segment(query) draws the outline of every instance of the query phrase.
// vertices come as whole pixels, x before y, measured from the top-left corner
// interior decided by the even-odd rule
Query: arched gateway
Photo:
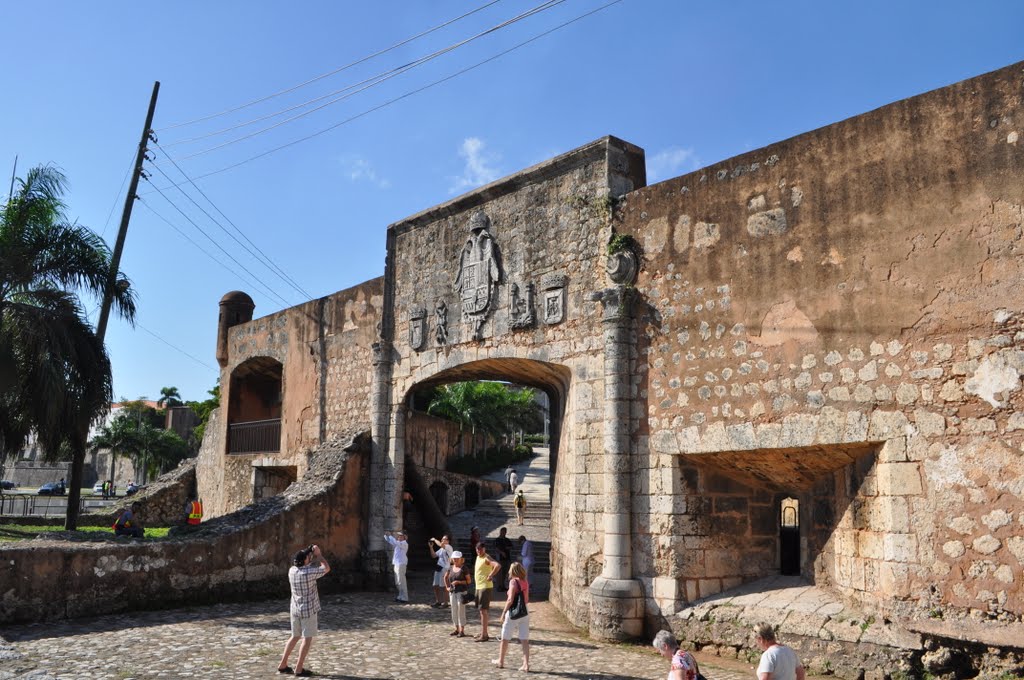
[[[409,396],[416,387],[462,379],[494,378],[542,388],[551,398],[557,467],[552,498],[552,600],[572,622],[608,639],[635,636],[700,600],[727,598],[734,587],[775,589],[779,580],[818,586],[880,620],[914,621],[906,630],[936,630],[930,611],[1020,619],[1024,614],[1024,549],[1015,529],[1024,516],[1021,405],[1024,345],[1019,296],[1024,164],[1016,132],[1002,129],[1020,111],[1020,65],[934,93],[926,94],[647,188],[642,149],[608,137],[389,226],[384,277],[253,321],[251,299],[238,292],[224,297],[218,340],[223,403],[265,407],[280,423],[279,452],[229,451],[243,410],[228,410],[209,424],[197,475],[210,514],[232,511],[253,499],[254,468],[307,475],[310,451],[329,451],[356,431],[373,435],[360,529],[344,534],[362,554],[353,569],[384,563],[384,530],[401,528]],[[710,643],[698,606],[691,618],[672,618],[676,631]],[[447,505],[462,503],[466,480],[420,480],[425,497],[432,482],[444,481]],[[814,646],[837,630],[822,613],[821,629],[790,629]],[[721,606],[737,626],[724,637],[744,639],[742,608]],[[865,622],[859,640],[888,644]]]

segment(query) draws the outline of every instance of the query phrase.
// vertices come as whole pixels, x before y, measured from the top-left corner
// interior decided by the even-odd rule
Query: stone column
[[[383,537],[385,529],[394,529],[392,523],[394,509],[389,510],[389,505],[393,505],[393,483],[389,484],[391,469],[391,460],[389,456],[389,444],[392,436],[390,395],[391,391],[391,344],[383,339],[373,344],[373,368],[370,409],[372,449],[370,465],[369,496],[369,515],[368,526],[370,551],[384,551],[387,545]]]
[[[632,468],[629,425],[631,413],[630,356],[633,347],[632,330],[632,317],[635,289],[622,285],[617,285],[600,293],[603,309],[604,367],[604,517],[603,572],[590,585],[591,608],[590,634],[596,638],[611,639],[626,639],[640,636],[643,631],[644,600],[640,583],[632,578],[631,543],[631,476]]]

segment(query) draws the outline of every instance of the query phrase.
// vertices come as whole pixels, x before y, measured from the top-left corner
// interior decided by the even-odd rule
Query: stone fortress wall
[[[254,476],[258,467],[285,469],[291,480],[300,479],[306,470],[306,454],[353,428],[369,429],[370,346],[381,311],[381,278],[227,329],[227,360],[221,370],[221,405],[206,431],[197,471],[199,494],[212,516],[231,512],[253,501]],[[226,454],[230,412],[239,381],[233,381],[245,366],[269,359],[280,364],[280,452],[269,456],[264,453]]]
[[[552,402],[552,601],[575,623],[607,638],[636,635],[697,600],[787,569],[882,617],[959,617],[1019,623],[1024,612],[1021,375],[1024,370],[1022,309],[1013,294],[1021,279],[1024,185],[1022,65],[1018,64],[784,141],[647,188],[641,149],[610,136],[389,226],[384,277],[254,321],[223,324],[223,407],[209,427],[197,471],[201,493],[215,515],[246,505],[276,469],[301,480],[308,454],[349,426],[371,431],[367,548],[383,554],[382,530],[399,527],[405,456],[419,439],[407,405],[411,391],[466,379],[500,379],[544,389]],[[282,420],[279,454],[228,454],[228,426],[263,409]],[[638,278],[625,252],[608,258],[605,248],[616,234],[636,237]],[[250,400],[256,386],[279,379],[279,399]],[[782,531],[781,508],[796,507],[794,532]]]
[[[638,237],[645,259],[637,288],[647,305],[639,317],[641,391],[648,415],[639,438],[635,548],[653,611],[670,613],[683,604],[778,570],[779,502],[788,495],[800,500],[802,573],[882,614],[925,615],[949,610],[1013,620],[1024,616],[1024,423],[1020,377],[1024,369],[1024,318],[1018,290],[1024,277],[1024,149],[1018,140],[1024,126],[1021,64],[901,102],[629,194],[618,212],[617,228]]]

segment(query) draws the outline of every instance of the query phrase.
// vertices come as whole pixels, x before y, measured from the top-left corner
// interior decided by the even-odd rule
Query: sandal
[[[315,675],[311,670],[307,669],[303,669],[302,671],[295,673],[295,675],[300,676],[311,676]]]
[[[499,661],[498,659],[491,659],[491,664],[500,669],[503,669],[504,667]]]
[[[281,674],[293,674],[293,669],[289,666],[285,666],[287,667],[277,669],[277,672]]]
[[[459,635],[459,632],[460,631],[456,630],[450,633],[449,632],[449,636],[455,636]]]

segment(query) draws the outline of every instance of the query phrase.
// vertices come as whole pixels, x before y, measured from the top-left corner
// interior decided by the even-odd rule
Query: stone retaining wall
[[[163,540],[108,538],[84,541],[74,533],[58,532],[0,548],[0,621],[30,622],[232,599],[288,595],[286,575],[292,553],[311,542],[321,545],[333,571],[321,581],[325,590],[366,585],[376,580],[366,576],[362,550],[366,537],[366,484],[369,448],[367,438],[353,433],[309,456],[307,476],[284,493],[206,523],[192,533]],[[174,497],[173,484],[166,488],[167,497]],[[162,492],[150,501],[161,505]],[[188,478],[187,468],[180,476]]]

